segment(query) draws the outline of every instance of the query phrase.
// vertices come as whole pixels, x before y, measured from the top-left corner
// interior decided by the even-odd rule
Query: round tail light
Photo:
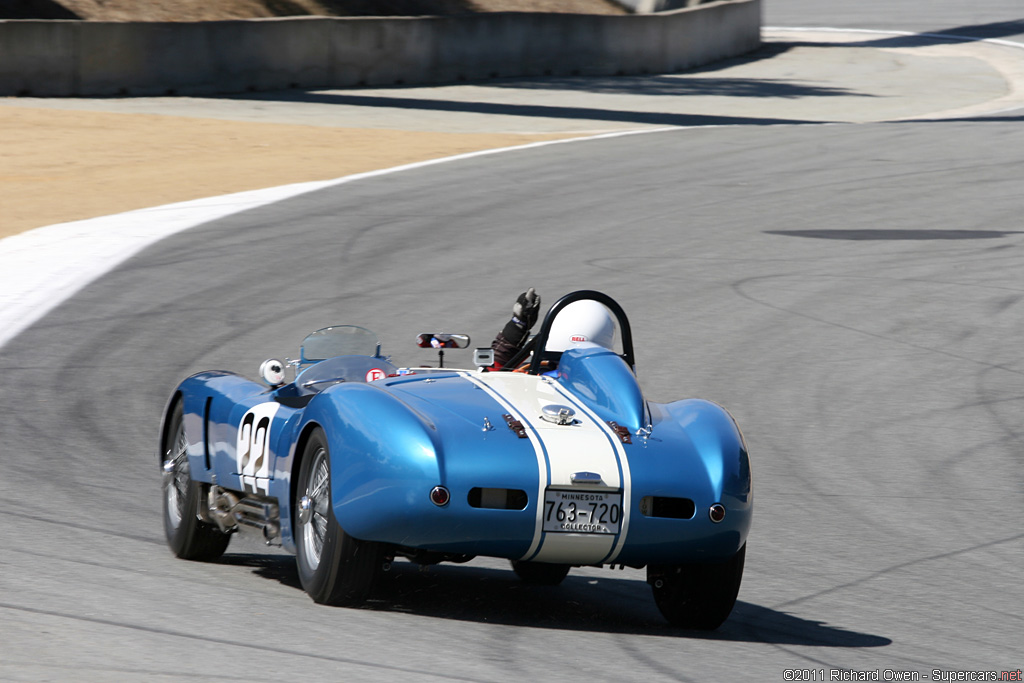
[[[430,498],[431,502],[440,507],[446,506],[450,500],[450,493],[444,486],[435,486],[430,492]]]
[[[709,507],[709,517],[713,523],[719,523],[723,521],[725,517],[726,511],[725,507],[721,503],[716,503]]]

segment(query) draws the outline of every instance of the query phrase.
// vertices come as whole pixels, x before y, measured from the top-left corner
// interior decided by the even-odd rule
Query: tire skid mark
[[[443,680],[465,681],[473,683],[483,683],[488,679],[472,678],[460,676],[447,672],[442,674],[428,672],[421,669],[369,662],[352,658],[311,653],[278,648],[261,641],[251,643],[231,640],[205,634],[194,634],[175,630],[49,610],[18,605],[0,601],[0,608],[24,613],[65,619],[93,624],[127,629],[162,636],[175,637],[210,644],[255,650],[261,653],[272,653],[288,656],[306,658],[368,668],[373,670],[412,674],[421,677],[426,676]]]
[[[162,538],[158,539],[150,537],[137,535],[76,523],[67,519],[52,519],[39,515],[0,509],[0,514],[36,522],[41,522],[64,528],[69,528],[127,539],[163,547],[165,543]]]
[[[827,320],[823,318],[794,310],[759,299],[749,294],[744,291],[747,286],[760,282],[771,280],[802,277],[820,277],[811,275],[807,276],[796,274],[779,274],[773,275],[757,276],[740,280],[729,286],[738,296],[758,305],[808,320],[876,339],[978,365],[988,369],[1002,370],[1011,373],[1024,376],[1024,370],[1014,368],[1004,364],[984,361],[960,354],[947,351],[877,333],[872,332],[848,325]]]
[[[669,664],[664,663],[644,652],[627,640],[617,640],[616,645],[617,649],[627,655],[630,660],[660,675],[668,677],[672,680],[687,683],[692,683],[702,679],[685,676]],[[634,680],[646,679],[646,676],[640,676],[639,671],[633,670]],[[671,651],[673,655],[676,651]]]
[[[12,659],[3,662],[0,666],[0,674],[2,674],[4,666],[8,667],[29,665],[50,672],[59,677],[52,680],[88,680],[144,680],[148,683],[153,681],[186,679],[206,682],[210,680],[210,673],[186,673],[147,669],[109,666],[90,666],[81,664],[69,665],[62,665],[50,662],[40,662],[36,659],[20,662]],[[216,675],[216,681],[241,681],[252,683],[253,679],[251,675],[236,675],[219,671]],[[125,675],[131,678],[113,678],[110,674]],[[96,679],[89,677],[98,674],[104,674],[104,679]]]
[[[1024,532],[1013,536],[986,542],[959,549],[911,560],[893,565],[889,567],[875,571],[863,577],[772,606],[772,610],[779,610],[853,587],[909,567],[929,562],[946,559],[971,553],[975,551],[997,546],[1019,540],[1024,540]]]

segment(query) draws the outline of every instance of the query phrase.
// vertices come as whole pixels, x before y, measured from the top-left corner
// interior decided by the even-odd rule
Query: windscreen
[[[375,356],[379,354],[380,345],[376,335],[369,330],[361,327],[347,325],[324,328],[309,335],[303,340],[300,352],[300,358],[303,363],[311,363],[334,357],[348,355]]]

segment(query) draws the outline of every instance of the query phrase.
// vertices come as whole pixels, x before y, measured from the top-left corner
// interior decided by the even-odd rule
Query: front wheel
[[[570,569],[570,565],[511,560],[512,567],[517,576],[526,583],[537,585],[548,585],[552,586],[560,584],[566,577]]]
[[[745,543],[734,556],[722,563],[700,564],[683,564],[670,566],[648,567],[648,581],[652,586],[655,601],[662,614],[672,625],[687,629],[704,630],[715,630],[727,619],[735,604],[743,573],[746,547]]]
[[[192,480],[187,454],[188,443],[184,428],[182,404],[179,400],[172,411],[167,431],[168,439],[164,448],[163,475],[163,513],[165,532],[168,544],[176,556],[183,559],[209,561],[219,558],[225,552],[231,537],[223,533],[215,526],[200,520],[197,514],[202,492],[200,484]]]
[[[320,430],[311,435],[305,448],[298,479],[299,485],[295,507],[297,524],[296,543],[298,572],[302,586],[316,603],[342,606],[355,605],[367,600],[383,562],[379,544],[356,539],[348,535],[336,521],[331,503],[330,460],[326,438]]]

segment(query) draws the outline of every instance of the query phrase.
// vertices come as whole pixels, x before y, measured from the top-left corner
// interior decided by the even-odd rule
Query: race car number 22
[[[618,492],[613,493],[570,490],[550,490],[545,491],[543,530],[550,532],[599,534],[615,534],[619,532],[622,514],[622,494]]]

